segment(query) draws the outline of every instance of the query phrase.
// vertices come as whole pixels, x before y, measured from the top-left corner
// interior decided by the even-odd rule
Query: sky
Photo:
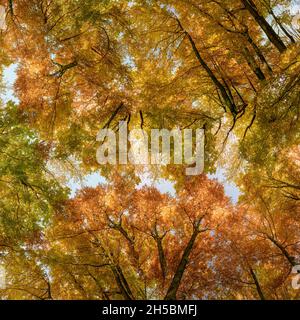
[[[16,80],[16,72],[17,66],[16,64],[12,64],[8,67],[4,68],[3,75],[3,79],[2,81],[6,89],[4,91],[0,96],[4,103],[5,103],[11,100],[12,101],[16,103],[18,103],[18,99],[15,96],[13,87]]]
[[[11,101],[18,103],[18,100],[14,94],[14,90],[13,88],[16,78],[16,74],[17,64],[12,64],[8,67],[4,68],[3,77],[3,83],[6,88],[0,96],[4,103]],[[71,190],[71,197],[74,197],[77,191],[84,187],[95,187],[99,185],[107,182],[98,172],[85,176],[81,182],[75,179],[70,179],[67,185]],[[226,180],[225,173],[224,169],[219,168],[215,174],[208,176],[212,179],[216,179],[224,186],[225,194],[230,198],[233,203],[237,203],[240,193],[239,189],[235,184],[231,182]],[[176,194],[173,183],[165,179],[154,180],[148,175],[146,174],[140,177],[142,181],[137,188],[140,188],[144,186],[153,186],[157,188],[161,193],[167,193],[174,197]]]
[[[84,187],[96,187],[99,185],[107,183],[106,179],[98,173],[94,173],[84,177],[83,181],[80,181],[73,179],[70,180],[67,185],[71,190],[71,197],[75,196],[77,191],[78,191]],[[158,189],[161,193],[170,195],[175,198],[176,194],[173,182],[165,179],[160,179],[154,180],[147,174],[141,175],[141,183],[137,187],[138,190],[145,186],[153,186]],[[225,172],[222,168],[218,169],[216,174],[210,175],[209,174],[209,178],[213,179],[217,179],[224,187],[225,194],[231,199],[232,203],[236,204],[241,193],[237,186],[234,183],[226,181]]]

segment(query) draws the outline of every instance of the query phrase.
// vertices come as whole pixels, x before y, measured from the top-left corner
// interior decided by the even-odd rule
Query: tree
[[[181,297],[203,296],[206,274],[212,272],[207,265],[210,258],[209,249],[213,241],[212,231],[217,228],[230,207],[221,187],[217,182],[209,180],[204,176],[187,181],[185,187],[179,195],[176,201],[152,188],[137,190],[127,181],[116,176],[113,185],[82,190],[74,200],[68,201],[62,211],[58,211],[55,219],[48,230],[47,235],[40,244],[40,249],[33,258],[40,261],[40,268],[46,270],[50,278],[51,296],[55,299],[84,298],[101,299],[143,299],[155,298],[175,299]],[[41,281],[41,292],[46,283]],[[26,292],[32,290],[29,282]]]

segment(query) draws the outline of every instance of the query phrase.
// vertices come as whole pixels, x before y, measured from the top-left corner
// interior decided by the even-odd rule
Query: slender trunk
[[[286,249],[277,241],[273,238],[272,237],[268,237],[268,238],[282,253],[288,261],[292,267],[296,266],[297,264],[294,257],[290,255]]]
[[[176,296],[184,273],[192,250],[198,235],[200,234],[199,228],[201,221],[199,221],[195,227],[192,235],[185,249],[179,264],[177,268],[164,300],[176,300]]]
[[[244,55],[247,62],[252,71],[253,71],[259,80],[262,81],[266,80],[266,78],[263,72],[259,66],[258,65],[251,53],[247,47],[245,47],[244,50]]]
[[[67,72],[67,71],[77,66],[78,66],[78,65],[77,61],[73,61],[73,62],[66,65],[61,65],[56,63],[54,64],[59,65],[60,68],[61,69],[50,76],[61,77]]]
[[[231,95],[231,93],[228,93],[226,89],[223,85],[217,78],[213,72],[205,61],[202,57],[198,49],[197,48],[195,43],[193,39],[190,35],[190,34],[186,32],[186,34],[192,46],[194,52],[199,62],[209,76],[220,92],[225,104],[230,110],[234,117],[237,115],[237,109],[234,102],[233,101]]]
[[[244,73],[248,81],[254,92],[257,92],[257,90],[251,80],[245,72]]]
[[[113,229],[118,230],[124,237],[128,242],[130,246],[134,246],[134,240],[129,236],[127,231],[123,228],[121,221],[119,224],[115,224],[113,225]]]
[[[252,0],[241,0],[241,1],[245,7],[260,26],[263,30],[273,45],[278,49],[280,53],[283,53],[287,48],[284,43],[281,39],[273,29],[272,27],[263,16],[261,16],[257,9]]]
[[[250,273],[255,283],[256,288],[258,293],[261,300],[266,300],[257,277],[253,269],[251,267],[250,269]]]
[[[165,235],[160,236],[158,230],[157,231],[157,226],[156,223],[151,234],[152,237],[156,243],[159,257],[159,261],[163,279],[165,280],[167,273],[167,263],[164,251],[162,244],[162,242],[164,238],[167,233],[163,234]]]
[[[256,44],[252,38],[251,37],[248,31],[245,34],[246,37],[248,42],[249,42],[255,51],[258,57],[261,61],[261,62],[265,64],[271,74],[273,71],[271,67],[263,54],[260,49]]]
[[[111,266],[111,269],[113,273],[118,286],[121,292],[121,293],[125,299],[126,300],[133,300],[133,296],[131,290],[125,277],[120,267],[118,266]]]
[[[122,219],[120,219],[119,223],[115,223],[114,221],[110,220],[109,219],[112,228],[120,232],[124,237],[128,243],[130,249],[133,256],[133,260],[135,264],[136,265],[138,266],[139,259],[139,255],[137,251],[135,250],[135,246],[134,237],[131,237],[128,233],[124,228],[122,224]]]
[[[274,13],[273,10],[270,10],[270,12],[275,21],[279,26],[280,28],[284,33],[290,40],[292,43],[296,43],[295,39],[293,37],[286,29]]]
[[[13,0],[10,0],[8,1],[9,5],[9,10],[11,15],[14,16],[14,7]]]
[[[164,280],[166,278],[167,270],[167,264],[165,255],[162,244],[162,238],[160,237],[156,237],[155,239],[157,246],[159,256],[159,260],[162,274]]]
[[[104,255],[108,260],[110,264],[110,268],[113,274],[120,291],[125,300],[134,300],[134,297],[127,281],[120,266],[114,262],[114,260],[110,252],[105,250],[105,249],[100,242],[100,246]],[[97,238],[95,240],[99,241]]]
[[[119,112],[124,106],[123,102],[122,101],[113,113],[108,121],[103,128],[104,129],[109,128],[111,123],[118,114]]]

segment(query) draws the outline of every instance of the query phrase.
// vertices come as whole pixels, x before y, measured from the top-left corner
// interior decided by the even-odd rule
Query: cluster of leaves
[[[21,120],[16,106],[10,103],[4,108],[0,109],[0,126],[1,130],[0,141],[0,195],[1,193],[0,208],[1,212],[0,219],[0,248],[22,246],[28,241],[29,244],[35,242],[35,239],[40,240],[40,234],[48,224],[52,213],[59,208],[61,203],[67,198],[68,191],[63,189],[58,182],[47,169],[48,148],[44,141],[39,140],[38,135]]]

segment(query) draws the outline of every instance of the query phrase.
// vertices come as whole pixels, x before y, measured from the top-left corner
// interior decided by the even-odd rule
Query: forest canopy
[[[0,299],[72,300],[79,299],[103,300],[192,299],[257,300],[300,299],[300,290],[293,285],[294,276],[300,268],[300,50],[300,1],[284,0],[102,0],[0,0],[0,6],[5,8],[5,24],[1,24],[0,39],[1,104],[0,117],[0,272],[5,272],[5,285],[0,287]],[[98,132],[103,129],[118,133],[120,121],[130,130],[140,129],[149,134],[153,129],[168,130],[204,130],[204,171],[196,176],[186,175],[187,164],[150,165],[118,164],[101,165],[97,162]],[[12,66],[15,71],[13,87],[9,88],[6,75]],[[224,182],[236,186],[235,202],[224,186]],[[88,185],[81,182],[92,174],[102,181]],[[157,188],[158,181],[163,181],[173,188]],[[220,172],[224,173],[226,182],[220,180]]]

